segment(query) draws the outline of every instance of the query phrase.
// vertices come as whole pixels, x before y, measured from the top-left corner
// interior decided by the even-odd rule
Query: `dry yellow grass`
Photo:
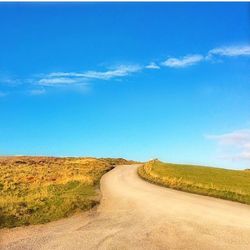
[[[112,168],[112,164],[110,164],[110,160],[89,158],[64,158],[42,157],[0,157],[0,227],[8,227],[48,222],[71,214],[77,210],[85,210],[90,208],[97,204],[99,200],[98,189],[99,181],[102,175]]]

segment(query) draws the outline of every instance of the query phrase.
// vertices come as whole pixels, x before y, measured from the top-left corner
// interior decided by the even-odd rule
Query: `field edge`
[[[36,157],[31,156],[9,157],[0,157],[0,170],[4,173],[6,178],[0,178],[0,193],[2,196],[0,200],[0,229],[42,224],[69,217],[77,213],[90,211],[95,208],[100,204],[102,196],[100,188],[100,181],[103,175],[110,171],[120,164],[132,164],[135,162],[121,158],[101,158],[79,157]],[[53,174],[53,178],[50,176],[40,174],[39,178],[52,178],[45,186],[41,185],[41,189],[51,194],[47,197],[38,196],[33,199],[28,199],[28,195],[35,190],[35,195],[40,193],[40,187],[36,186],[34,190],[30,189],[29,183],[27,186],[27,194],[21,195],[21,184],[24,184],[24,179],[28,179],[36,184],[37,172],[31,177],[28,175],[32,175],[31,170],[27,168],[38,169]],[[66,180],[60,180],[59,184],[56,179],[64,169],[69,169],[71,176],[67,176]],[[15,192],[20,192],[18,195],[22,201],[17,201],[16,194],[12,190],[13,188]],[[20,180],[15,180],[16,176],[20,176]],[[3,189],[5,184],[9,189]],[[22,169],[22,176],[21,176],[19,168]],[[80,169],[86,172],[79,173]]]
[[[191,188],[184,185],[182,186],[176,186],[166,182],[158,176],[157,177],[152,175],[150,171],[151,170],[147,171],[146,172],[145,167],[150,166],[147,164],[153,164],[151,163],[155,161],[150,161],[138,167],[137,172],[138,176],[142,179],[152,184],[158,185],[159,186],[176,190],[194,194],[217,198],[234,202],[236,202],[247,205],[250,205],[250,201],[248,201],[242,200],[242,198],[240,194],[235,194],[239,196],[239,198],[235,197],[236,198],[230,198],[224,195],[223,191],[219,191],[222,193],[211,193],[212,190],[209,190],[205,188],[196,188],[195,190]]]

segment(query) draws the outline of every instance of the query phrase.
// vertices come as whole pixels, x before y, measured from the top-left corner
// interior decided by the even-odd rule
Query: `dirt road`
[[[140,179],[136,174],[137,165],[132,166],[119,166],[104,176],[101,181],[101,188],[103,196],[101,204],[96,210],[44,225],[32,226],[8,230],[6,229],[0,231],[0,249],[7,249],[75,249],[156,249],[250,249],[250,206],[228,201],[186,193],[165,188],[150,184]]]

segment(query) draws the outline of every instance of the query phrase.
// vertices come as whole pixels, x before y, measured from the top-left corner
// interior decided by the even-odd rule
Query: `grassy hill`
[[[205,195],[236,201],[243,203],[250,204],[250,171],[242,170],[232,170],[200,166],[164,163],[156,160],[147,163],[138,169],[138,174],[144,179],[157,184],[171,188],[184,191]]]
[[[110,158],[106,159],[84,158],[66,158],[44,157],[0,157],[0,227],[9,227],[32,224],[43,223],[61,218],[69,215],[78,210],[86,210],[91,208],[98,203],[100,198],[99,191],[99,181],[102,175],[111,169],[118,163],[129,164],[130,162],[124,159],[114,159]]]

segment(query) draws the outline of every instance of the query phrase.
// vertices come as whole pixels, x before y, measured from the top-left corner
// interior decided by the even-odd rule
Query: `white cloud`
[[[137,71],[141,70],[141,67],[137,65],[120,65],[114,69],[105,71],[87,71],[82,73],[70,72],[58,72],[49,74],[49,76],[54,77],[54,76],[59,77],[75,77],[92,78],[104,80],[108,80],[112,78],[119,77],[121,77],[129,75],[131,73],[137,72]]]
[[[244,151],[239,154],[238,158],[241,159],[246,160],[250,160],[250,150],[248,151]]]
[[[246,45],[242,46],[234,46],[220,47],[209,50],[205,55],[197,54],[191,54],[181,57],[171,57],[163,62],[158,64],[152,61],[148,64],[143,66],[137,65],[120,65],[116,67],[110,68],[103,71],[94,70],[79,72],[54,72],[47,74],[43,74],[37,75],[32,78],[27,78],[19,79],[14,77],[4,76],[0,76],[0,84],[4,84],[8,87],[15,87],[19,85],[27,86],[32,85],[40,86],[44,90],[36,89],[30,91],[30,87],[26,87],[26,94],[28,91],[32,95],[36,95],[43,94],[50,87],[58,87],[70,89],[85,89],[89,87],[91,82],[95,80],[108,80],[125,77],[132,74],[146,69],[155,70],[162,68],[161,65],[172,68],[184,68],[203,62],[211,63],[220,61],[221,63],[223,57],[250,56],[250,45]],[[6,96],[6,93],[0,92],[0,97]],[[219,138],[217,135],[217,139],[222,141],[223,135]],[[213,139],[211,135],[209,139]]]
[[[207,60],[214,59],[216,56],[218,60],[220,56],[232,57],[243,56],[250,56],[250,45],[245,45],[243,46],[234,46],[220,47],[209,50],[206,56],[205,56],[198,54],[189,55],[179,58],[175,58],[173,57],[168,59],[161,64],[168,67],[177,68],[182,68],[190,66],[198,63],[202,61]]]
[[[53,72],[47,75],[49,77],[83,77],[84,75],[84,73],[68,72]]]
[[[80,79],[59,77],[55,77],[57,78],[43,78],[38,81],[38,85],[45,86],[57,86],[74,84],[79,83]]]
[[[206,137],[209,139],[216,140],[218,143],[226,145],[230,145],[241,144],[249,141],[250,143],[250,130],[246,129],[244,130],[237,130],[232,132],[219,135],[207,135]]]
[[[83,72],[83,77],[90,78],[98,79],[103,80],[108,80],[117,77],[121,77],[129,75],[129,74],[137,72],[141,70],[141,67],[137,65],[122,65],[115,68],[116,69],[100,72],[102,71],[88,71],[84,73]]]
[[[160,65],[159,67],[156,63],[152,62],[145,66],[146,69],[160,69]]]
[[[204,57],[202,55],[198,54],[194,54],[192,55],[188,55],[181,58],[170,58],[166,60],[166,61],[161,64],[168,67],[177,68],[182,68],[186,67],[191,66],[200,62],[204,60]]]
[[[233,57],[238,56],[250,56],[250,45],[247,45],[243,46],[232,46],[216,48],[213,49],[208,52],[208,56],[214,55],[225,56]]]
[[[44,89],[34,89],[29,91],[30,95],[42,95],[46,93],[46,90]]]
[[[91,79],[105,80],[109,80],[113,78],[122,77],[129,75],[129,74],[137,72],[141,70],[141,67],[137,65],[121,65],[113,69],[104,71],[88,71],[80,73],[76,72],[53,72],[48,74],[43,78],[38,81],[38,85],[47,86],[52,86],[71,85],[78,84],[84,82],[86,82],[85,83]]]
[[[223,158],[229,158],[233,160],[250,160],[250,129],[244,129],[240,130],[236,130],[229,133],[227,133],[219,135],[208,135],[204,136],[208,139],[217,141],[219,147],[222,152],[224,152]]]

